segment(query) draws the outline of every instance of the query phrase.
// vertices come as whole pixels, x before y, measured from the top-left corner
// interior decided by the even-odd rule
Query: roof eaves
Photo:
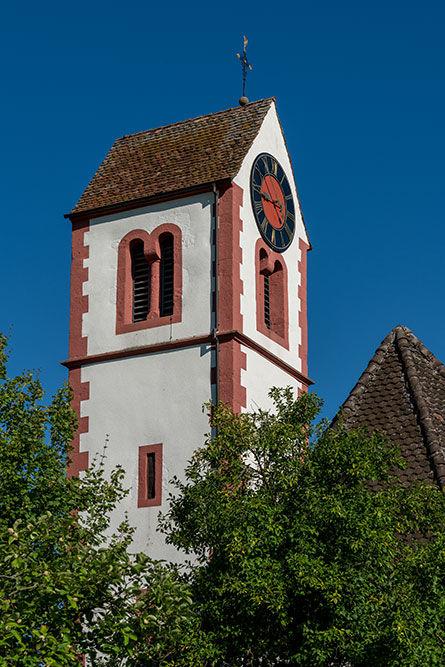
[[[95,207],[91,209],[73,210],[63,215],[65,219],[73,219],[93,217],[97,217],[111,212],[115,212],[145,206],[166,199],[185,197],[192,194],[212,189],[213,183],[221,186],[230,183],[232,179],[228,177],[207,182],[190,187],[172,191],[172,190],[146,197],[130,200],[116,204],[111,204],[101,207]]]

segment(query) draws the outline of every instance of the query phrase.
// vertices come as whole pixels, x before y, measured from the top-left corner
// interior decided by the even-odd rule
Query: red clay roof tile
[[[108,207],[143,200],[150,197],[226,179],[233,178],[238,172],[242,162],[256,135],[274,99],[270,98],[238,107],[122,137],[116,141],[70,214],[74,215]]]

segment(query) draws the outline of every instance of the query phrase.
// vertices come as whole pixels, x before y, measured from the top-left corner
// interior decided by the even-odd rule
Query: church
[[[126,472],[125,483],[131,490],[113,520],[119,524],[126,511],[136,529],[133,549],[149,553],[154,558],[177,559],[176,553],[156,531],[158,510],[165,510],[170,478],[181,475],[194,450],[202,445],[209,426],[203,403],[225,401],[237,412],[270,405],[268,390],[271,386],[292,386],[296,395],[310,387],[307,365],[306,266],[310,247],[286,143],[273,97],[250,103],[243,97],[237,107],[117,139],[69,215],[72,225],[72,253],[69,357],[66,363],[79,422],[69,474],[78,475],[106,446],[106,467],[110,470],[120,463]]]

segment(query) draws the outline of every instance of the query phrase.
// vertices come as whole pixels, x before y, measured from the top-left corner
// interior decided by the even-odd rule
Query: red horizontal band
[[[211,333],[206,335],[196,336],[188,338],[179,339],[137,347],[97,354],[71,358],[60,363],[69,369],[78,368],[84,365],[99,363],[115,359],[144,355],[175,349],[206,344],[215,344],[215,337]],[[295,368],[272,353],[255,341],[238,330],[234,329],[229,331],[217,332],[216,337],[220,344],[234,340],[239,343],[258,353],[292,377],[296,379],[307,387],[313,384],[313,381],[308,378]]]

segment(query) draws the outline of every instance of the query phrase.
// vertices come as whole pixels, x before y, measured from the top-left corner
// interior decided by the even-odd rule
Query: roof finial
[[[238,52],[237,55],[240,60],[241,60],[243,73],[243,92],[242,96],[239,101],[240,106],[246,106],[249,102],[248,98],[245,95],[245,86],[247,70],[252,70],[252,68],[249,64],[247,58],[246,51],[246,47],[248,43],[246,36],[244,36],[244,41],[243,52],[241,56]]]

